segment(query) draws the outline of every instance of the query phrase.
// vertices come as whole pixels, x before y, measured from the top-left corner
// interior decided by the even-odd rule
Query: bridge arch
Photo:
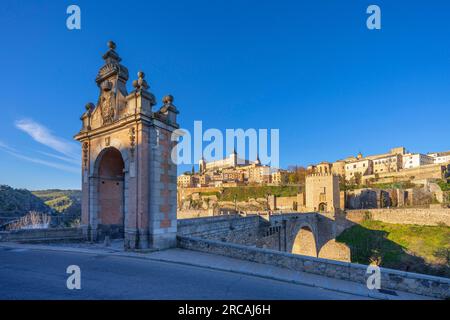
[[[346,244],[337,242],[335,239],[331,239],[322,246],[318,252],[318,257],[321,258],[342,261],[347,262],[351,262],[351,253],[350,249]]]
[[[295,254],[310,256],[317,257],[318,253],[317,248],[317,238],[311,225],[305,223],[300,226],[293,242],[292,249],[292,253]]]

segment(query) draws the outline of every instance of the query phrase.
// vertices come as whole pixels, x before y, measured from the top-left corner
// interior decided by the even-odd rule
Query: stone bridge
[[[298,254],[344,261],[350,261],[350,250],[346,245],[336,242],[335,238],[346,228],[352,224],[347,222],[343,217],[333,214],[311,212],[313,213],[299,213],[272,215],[268,217],[260,216],[241,216],[237,215],[201,218],[178,220],[178,235],[198,237],[207,239],[240,244]]]

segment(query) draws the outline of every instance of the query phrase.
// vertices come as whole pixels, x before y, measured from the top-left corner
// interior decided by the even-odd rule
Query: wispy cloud
[[[38,123],[31,119],[22,119],[15,122],[15,126],[29,135],[36,141],[64,155],[73,159],[78,158],[76,153],[77,148],[76,144],[59,137],[55,136],[51,131],[44,126]]]
[[[78,146],[74,143],[62,138],[56,136],[46,127],[30,119],[23,119],[15,122],[16,128],[28,134],[35,141],[57,152],[56,154],[54,153],[42,151],[36,151],[42,155],[53,159],[54,160],[43,159],[30,154],[23,153],[22,149],[19,150],[9,145],[3,141],[0,141],[0,150],[20,159],[33,163],[72,173],[79,173],[80,169],[79,168],[80,161],[77,150]],[[55,160],[57,160],[63,161],[61,162]]]
[[[56,159],[60,160],[77,165],[80,165],[81,161],[80,159],[75,159],[71,157],[62,156],[47,152],[41,151],[36,151],[43,155]]]
[[[16,151],[8,145],[2,141],[0,139],[0,148],[6,151],[7,150],[12,151]]]
[[[43,165],[68,172],[75,173],[79,173],[79,168],[74,166],[66,165],[55,162],[40,159],[33,157],[27,156],[19,152],[5,143],[1,141],[0,142],[0,150],[1,150],[17,158],[28,161],[34,163]]]

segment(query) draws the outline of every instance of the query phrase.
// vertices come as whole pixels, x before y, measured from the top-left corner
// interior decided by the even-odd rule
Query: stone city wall
[[[224,189],[223,188],[215,187],[199,187],[183,188],[179,187],[177,190],[178,196],[180,200],[183,197],[187,197],[195,193],[205,193],[220,192]]]
[[[367,266],[363,265],[326,259],[297,255],[265,249],[250,247],[243,245],[227,243],[216,241],[190,237],[178,236],[178,247],[191,250],[221,255],[237,259],[241,259],[285,268],[292,270],[316,274],[333,278],[356,282],[365,284],[367,280],[368,275],[366,274]],[[450,279],[438,277],[405,272],[385,268],[381,268],[381,288],[401,291],[430,296],[443,299],[450,297]]]
[[[275,210],[293,210],[296,205],[298,202],[297,196],[292,196],[290,197],[275,197]]]
[[[353,210],[346,210],[346,219],[355,223],[360,223],[367,218],[388,223],[405,224],[412,224],[434,226],[443,223],[450,227],[450,208],[396,208],[392,209],[375,209]]]
[[[214,214],[213,210],[193,209],[186,209],[182,210],[178,210],[177,213],[177,219],[179,220],[196,218],[205,217],[210,217],[214,216]]]
[[[407,169],[403,169],[397,172],[390,172],[380,173],[376,175],[368,175],[362,177],[363,182],[372,179],[376,179],[377,183],[391,183],[395,182],[412,180],[429,179],[442,179],[445,169],[448,165],[438,164],[432,164],[430,165],[425,165],[415,168]]]

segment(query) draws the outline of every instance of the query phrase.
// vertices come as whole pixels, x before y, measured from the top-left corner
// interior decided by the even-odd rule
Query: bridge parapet
[[[316,257],[321,256],[348,261],[350,256],[348,248],[343,245],[334,243],[338,228],[333,214],[325,214],[314,212],[306,213],[289,213],[270,215],[267,219],[258,215],[246,216],[234,215],[187,219],[178,221],[178,236],[184,236],[193,237],[247,245],[249,246],[270,249],[285,252],[310,255]],[[327,250],[322,250],[325,246]]]
[[[185,249],[192,250],[221,255],[233,258],[250,261],[263,264],[286,268],[297,271],[315,274],[337,279],[361,283],[365,285],[368,277],[367,270],[367,266],[358,264],[300,255],[252,247],[243,245],[190,237],[186,237],[178,236],[178,246]],[[381,268],[381,287],[387,289],[396,290],[429,296],[442,299],[450,298],[449,288],[450,286],[450,279],[407,272],[384,268]]]

